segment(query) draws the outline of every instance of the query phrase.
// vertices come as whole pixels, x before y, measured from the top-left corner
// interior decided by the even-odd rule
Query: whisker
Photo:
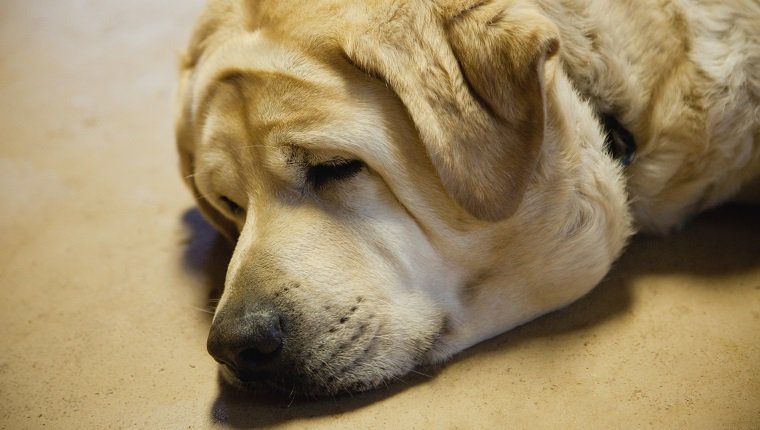
[[[354,397],[353,393],[350,389],[346,388],[342,391],[345,391],[346,394],[348,394],[348,396],[352,398]]]
[[[293,386],[290,392],[289,397],[289,402],[287,406],[287,408],[290,408],[293,404],[295,400],[295,386]]]
[[[414,373],[414,374],[426,377],[431,379],[434,377],[431,375],[429,375],[419,371],[413,370],[411,370],[410,373]]]
[[[190,305],[189,307],[195,310],[205,313],[213,315],[215,313],[207,309],[202,308],[195,306]]]

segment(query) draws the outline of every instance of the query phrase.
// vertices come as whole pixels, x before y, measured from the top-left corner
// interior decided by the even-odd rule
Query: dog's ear
[[[181,175],[194,196],[199,208],[206,219],[229,240],[235,241],[238,235],[236,226],[213,207],[200,192],[195,182],[195,150],[196,146],[195,137],[195,122],[193,118],[192,111],[191,78],[191,72],[183,70],[178,91],[178,106],[176,107],[175,130],[176,143],[179,157]]]
[[[536,11],[516,5],[516,1],[473,1],[453,1],[457,6],[437,7],[425,2],[415,2],[414,11],[396,10],[392,19],[381,20],[386,24],[358,28],[343,40],[345,55],[360,69],[385,81],[395,92],[405,105],[447,192],[464,209],[479,219],[495,221],[509,217],[516,211],[536,166],[544,135],[546,108],[544,65],[559,49],[557,26]]]
[[[195,182],[195,165],[196,135],[198,131],[196,125],[197,96],[194,92],[195,81],[198,80],[196,67],[205,50],[210,38],[216,34],[216,30],[221,27],[220,20],[222,16],[220,11],[215,10],[215,6],[209,5],[196,27],[187,50],[180,60],[180,76],[176,99],[175,112],[175,137],[179,158],[181,175],[193,194],[202,213],[210,223],[227,238],[234,241],[238,235],[236,226],[213,207],[200,192]]]

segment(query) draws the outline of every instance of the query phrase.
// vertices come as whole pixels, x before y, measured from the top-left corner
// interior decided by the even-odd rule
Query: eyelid
[[[365,164],[361,160],[351,159],[346,159],[341,157],[332,159],[318,164],[312,165],[307,168],[306,177],[307,182],[311,184],[315,189],[320,189],[331,182],[346,180],[356,175],[365,168]]]

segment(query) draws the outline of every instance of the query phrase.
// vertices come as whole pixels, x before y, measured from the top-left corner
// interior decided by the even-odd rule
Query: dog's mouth
[[[316,379],[295,378],[281,374],[273,374],[264,372],[251,379],[241,379],[237,373],[228,366],[220,365],[220,371],[225,381],[240,390],[256,392],[261,391],[271,391],[286,394],[291,397],[318,398],[369,391],[387,383],[387,379],[362,380],[348,381],[335,375],[326,377],[315,375]]]
[[[244,373],[225,363],[220,364],[220,373],[225,381],[237,388],[246,391],[276,391],[294,397],[317,398],[338,396],[372,390],[399,381],[403,382],[403,376],[422,363],[425,356],[434,346],[440,337],[443,330],[437,330],[412,344],[402,346],[394,345],[392,337],[384,333],[382,324],[378,324],[366,333],[361,331],[349,338],[350,346],[336,342],[330,345],[325,345],[315,341],[311,351],[305,349],[300,353],[294,353],[286,348],[282,351],[281,362],[276,369],[266,369],[251,373]]]
[[[316,299],[317,292],[303,288],[301,284],[287,283],[268,300],[237,300],[218,310],[209,332],[208,351],[221,365],[221,374],[226,381],[239,388],[258,391],[262,388],[307,397],[325,397],[371,390],[398,380],[418,366],[423,364],[431,351],[435,351],[448,326],[446,317],[438,308],[427,303],[408,301],[404,305],[391,303],[385,298],[364,294],[347,298],[333,296]]]

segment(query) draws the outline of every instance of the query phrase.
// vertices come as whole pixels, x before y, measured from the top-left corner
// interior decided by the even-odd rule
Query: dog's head
[[[590,165],[579,166],[579,149],[561,149],[556,141],[568,138],[580,146],[601,145],[601,135],[591,119],[582,118],[587,133],[553,114],[558,37],[556,28],[545,18],[519,1],[385,2],[301,1],[213,1],[200,21],[183,62],[177,120],[177,134],[182,170],[204,214],[221,232],[237,242],[207,344],[229,379],[239,383],[265,381],[278,388],[316,394],[367,389],[403,374],[421,363],[439,361],[474,343],[577,298],[599,280],[621,248],[629,229],[616,168],[600,152]],[[587,168],[601,169],[612,184],[600,186]],[[610,202],[600,201],[599,194],[610,193]]]

